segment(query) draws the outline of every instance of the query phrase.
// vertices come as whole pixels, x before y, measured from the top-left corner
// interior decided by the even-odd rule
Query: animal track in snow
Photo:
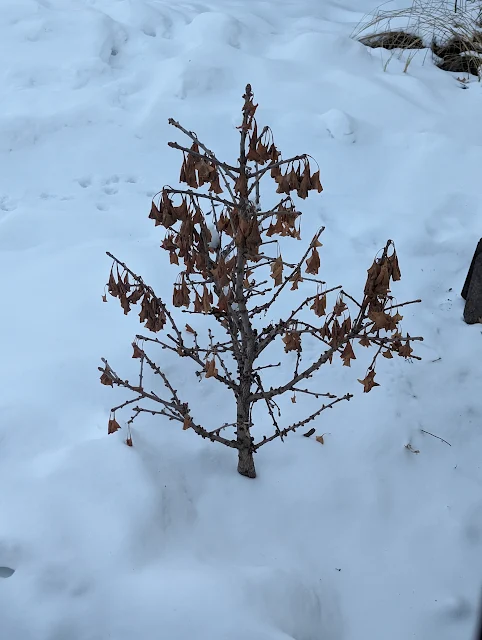
[[[17,207],[16,203],[15,203],[7,196],[1,196],[0,199],[0,210],[7,212],[14,211]]]
[[[114,195],[119,192],[117,191],[119,190],[118,187],[109,185],[105,185],[102,190],[107,195]]]
[[[93,186],[95,191],[98,191],[100,196],[114,196],[119,193],[123,185],[132,185],[137,183],[138,177],[134,174],[128,174],[124,177],[117,174],[113,174],[107,177],[94,179],[90,176],[84,176],[75,180],[82,189],[90,190]],[[96,202],[96,208],[100,211],[106,211],[109,209],[109,205],[102,199],[98,202]]]
[[[92,184],[92,179],[89,177],[84,177],[77,180],[78,184],[83,188],[87,188],[91,186]]]

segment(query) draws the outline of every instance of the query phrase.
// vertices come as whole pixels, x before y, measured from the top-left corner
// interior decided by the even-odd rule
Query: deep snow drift
[[[385,640],[471,638],[482,580],[482,406],[481,327],[463,324],[460,291],[481,227],[480,168],[482,164],[481,85],[472,81],[464,91],[453,75],[439,71],[421,51],[404,74],[404,59],[393,58],[384,72],[385,53],[368,50],[348,37],[365,12],[374,8],[369,0],[217,1],[202,4],[149,0],[3,0],[0,12],[0,266],[3,276],[0,387],[0,635],[11,640],[246,640]],[[196,132],[223,157],[235,161],[241,95],[247,81],[254,87],[260,122],[270,125],[285,156],[306,152],[318,159],[325,192],[303,203],[303,238],[324,224],[321,275],[357,296],[376,251],[391,237],[396,243],[403,275],[395,293],[398,299],[423,298],[423,304],[406,309],[403,328],[426,339],[416,350],[423,362],[388,361],[378,368],[381,387],[364,396],[357,380],[364,366],[347,369],[338,364],[320,374],[322,392],[336,386],[357,394],[349,404],[338,406],[314,426],[327,435],[324,445],[296,434],[259,452],[257,481],[236,475],[234,453],[158,420],[138,421],[132,449],[124,445],[125,433],[106,436],[109,410],[123,395],[99,385],[97,368],[103,355],[119,370],[132,370],[130,342],[139,327],[135,314],[125,318],[115,302],[101,303],[110,263],[104,251],[111,250],[161,291],[170,293],[172,279],[159,246],[162,235],[147,218],[152,194],[178,178],[179,155],[165,145],[176,136],[166,122],[171,115]],[[164,365],[192,390],[197,413],[207,418],[230,411],[215,384],[189,382],[169,357]],[[445,439],[451,446],[421,432],[421,428]]]

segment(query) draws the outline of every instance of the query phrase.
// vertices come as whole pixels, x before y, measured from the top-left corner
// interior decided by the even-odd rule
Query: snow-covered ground
[[[474,80],[464,91],[453,75],[439,71],[421,51],[404,74],[404,59],[393,58],[383,71],[389,53],[366,49],[348,37],[374,0],[210,0],[192,4],[173,0],[1,0],[0,15],[0,271],[3,280],[0,331],[0,637],[10,640],[362,640],[447,640],[472,637],[482,581],[482,327],[463,324],[460,291],[476,243],[481,235],[482,87]],[[258,478],[253,482],[236,474],[234,453],[156,419],[136,422],[133,449],[124,445],[125,432],[106,436],[109,408],[126,397],[99,384],[100,356],[105,356],[117,370],[131,371],[131,341],[139,327],[135,313],[125,318],[115,301],[101,299],[110,266],[105,250],[112,251],[161,291],[170,295],[172,278],[159,247],[162,235],[147,218],[152,194],[178,178],[179,155],[165,144],[176,137],[166,122],[171,115],[196,132],[225,159],[235,161],[241,96],[247,81],[254,87],[260,123],[270,125],[285,156],[306,152],[318,159],[325,192],[303,203],[304,239],[323,223],[322,276],[357,296],[376,251],[390,238],[395,240],[403,274],[395,292],[399,300],[422,297],[424,303],[404,310],[404,330],[426,338],[416,350],[423,362],[383,361],[377,372],[382,385],[365,396],[356,378],[364,375],[361,365],[346,369],[337,364],[320,374],[322,392],[334,385],[356,394],[354,400],[322,415],[316,433],[327,433],[324,446],[298,433],[257,453]],[[198,385],[165,356],[163,363],[190,394],[198,416],[217,420],[232,410],[214,384]],[[447,440],[451,446],[422,432],[421,428]]]

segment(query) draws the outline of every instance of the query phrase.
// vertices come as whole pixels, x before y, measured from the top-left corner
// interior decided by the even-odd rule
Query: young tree
[[[122,387],[136,395],[111,411],[109,434],[120,428],[114,412],[128,405],[135,405],[129,424],[143,411],[177,421],[200,436],[238,451],[238,473],[253,479],[256,475],[253,455],[262,446],[314,421],[323,411],[353,396],[324,394],[310,388],[309,381],[318,370],[338,356],[348,368],[355,357],[355,343],[376,349],[365,379],[359,380],[367,393],[375,386],[375,366],[378,356],[413,358],[411,343],[417,339],[401,333],[399,323],[402,318],[390,293],[391,282],[401,278],[393,241],[389,241],[369,270],[362,299],[359,303],[338,286],[330,289],[317,277],[320,266],[320,228],[296,264],[287,263],[282,257],[275,236],[300,239],[300,214],[291,194],[305,200],[311,191],[322,192],[319,171],[312,172],[307,154],[284,159],[275,145],[270,127],[258,128],[252,90],[248,84],[243,99],[239,157],[235,166],[222,161],[199,140],[198,136],[171,118],[168,122],[191,140],[191,146],[168,143],[183,154],[180,181],[188,186],[184,189],[164,188],[153,202],[149,217],[167,230],[162,246],[170,255],[170,263],[183,266],[173,290],[172,306],[156,294],[153,288],[110,252],[113,261],[107,291],[119,300],[126,315],[133,305],[140,304],[140,320],[151,333],[162,333],[165,337],[137,335],[132,356],[140,360],[140,378],[136,385],[120,377],[103,358],[101,383]],[[237,409],[234,422],[210,430],[196,421],[192,406],[177,392],[160,366],[149,355],[145,346],[154,343],[196,363],[199,378],[213,378],[234,394]],[[315,411],[284,427],[280,426],[279,397],[289,393],[294,403],[298,393],[326,399]],[[267,369],[281,365],[270,362],[268,348],[281,339],[285,353],[294,352],[292,370],[280,386],[266,386]],[[312,282],[317,293],[301,299],[284,318],[263,327],[262,320],[280,301],[293,295],[303,281]],[[254,441],[252,411],[256,403],[263,403],[273,425],[273,433]],[[188,323],[181,330],[177,308],[191,314],[202,314],[213,320],[204,341]],[[281,200],[265,211],[260,205],[260,183],[264,178],[273,180]],[[143,374],[146,366],[159,376],[164,391],[162,396],[145,388]],[[306,363],[302,358],[302,343],[316,338],[320,347],[315,358]],[[328,295],[336,291],[334,305],[328,311]],[[221,434],[233,428],[234,438]],[[356,311],[350,316],[349,305]]]

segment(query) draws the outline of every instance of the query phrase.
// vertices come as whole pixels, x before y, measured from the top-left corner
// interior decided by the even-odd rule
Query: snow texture
[[[472,81],[464,92],[453,75],[440,71],[422,51],[403,74],[405,59],[394,56],[383,71],[389,53],[366,49],[348,36],[365,13],[375,8],[369,0],[244,0],[208,0],[192,3],[163,0],[3,0],[0,18],[0,270],[3,275],[0,389],[0,635],[11,640],[288,640],[386,640],[471,638],[482,580],[482,338],[480,325],[464,325],[460,292],[481,228],[480,168],[482,164],[481,85]],[[133,449],[124,445],[125,431],[106,436],[109,408],[126,397],[99,384],[100,355],[125,372],[133,371],[130,342],[139,327],[136,314],[125,318],[115,301],[103,305],[101,297],[110,266],[105,250],[114,252],[168,297],[174,275],[159,247],[162,235],[147,218],[151,197],[165,184],[176,184],[181,157],[165,143],[177,137],[166,121],[171,116],[197,132],[222,157],[235,163],[241,96],[247,81],[254,85],[260,123],[270,125],[285,157],[306,151],[319,161],[324,193],[303,203],[303,239],[323,224],[322,277],[358,295],[372,258],[389,237],[396,242],[403,276],[395,292],[398,299],[423,298],[423,304],[404,310],[404,329],[426,338],[417,351],[424,361],[411,364],[400,359],[379,363],[380,386],[365,396],[355,378],[364,376],[364,365],[354,363],[351,371],[337,364],[319,376],[320,390],[354,392],[356,398],[326,414],[315,425],[326,444],[296,435],[263,448],[256,457],[259,478],[250,482],[236,473],[233,452],[152,418],[136,424]],[[164,367],[189,394],[199,422],[216,426],[232,413],[232,403],[211,380],[201,384],[166,355]],[[285,259],[293,259],[301,244],[286,242]],[[300,402],[286,408],[286,423],[299,411]],[[437,434],[452,446],[420,431]]]

